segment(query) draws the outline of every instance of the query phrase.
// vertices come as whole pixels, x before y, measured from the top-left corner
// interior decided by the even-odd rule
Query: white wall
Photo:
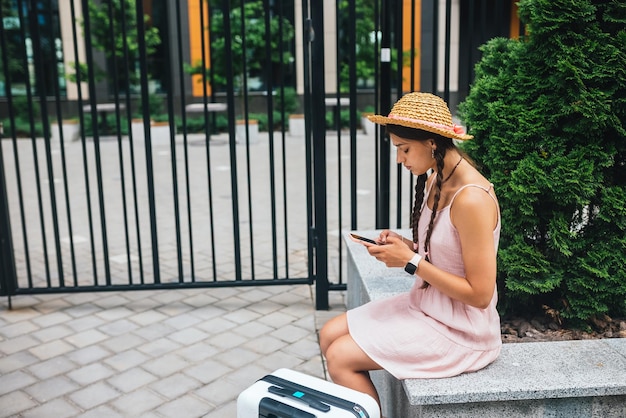
[[[460,50],[459,46],[460,38],[460,0],[451,0],[451,22],[450,37],[449,41],[450,45],[450,72],[449,91],[458,91],[459,87],[459,56]],[[439,0],[439,7],[438,16],[439,20],[438,49],[438,64],[437,91],[444,91],[445,87],[444,83],[445,79],[445,50],[446,44],[445,23],[446,0]]]
[[[326,93],[331,94],[337,92],[337,85],[336,81],[337,75],[336,67],[337,63],[336,59],[337,55],[336,42],[337,35],[336,30],[336,5],[334,0],[324,0],[324,45],[325,77]],[[300,0],[294,0],[295,36],[296,74],[297,90],[298,94],[304,94],[304,77],[303,38],[302,33],[303,29],[302,14],[302,5]]]
[[[84,36],[82,31],[82,27],[77,20],[82,18],[82,7],[80,2],[74,2],[75,6],[76,22],[72,21],[71,10],[69,1],[58,1],[61,37],[62,43],[64,64],[66,77],[75,71],[70,64],[77,61],[74,50],[73,29],[75,26],[77,31],[78,61],[85,63],[85,51]],[[67,98],[70,100],[76,100],[78,97],[78,87],[76,83],[67,80]],[[88,98],[88,91],[86,83],[81,83],[82,87],[83,98]]]

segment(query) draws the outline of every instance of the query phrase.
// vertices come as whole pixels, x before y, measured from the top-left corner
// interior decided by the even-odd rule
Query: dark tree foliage
[[[230,11],[231,29],[230,33],[225,33],[223,9],[220,7],[212,7],[211,32],[211,59],[214,70],[215,84],[219,87],[225,87],[227,76],[227,61],[231,59],[237,89],[242,90],[244,77],[257,76],[267,82],[268,77],[275,77],[280,74],[281,68],[289,65],[294,58],[290,48],[291,42],[295,35],[293,26],[289,20],[264,9],[264,1],[247,1],[242,5],[233,3]],[[196,67],[191,68],[191,73],[202,73],[202,63],[195,63]],[[267,38],[265,13],[270,13],[269,26],[270,39]],[[231,51],[226,48],[226,36],[230,38]],[[267,62],[267,48],[270,53],[270,63]],[[222,3],[213,1],[218,5]]]
[[[96,81],[105,78],[112,80],[117,78],[120,89],[125,92],[127,85],[136,85],[139,81],[139,70],[138,66],[139,50],[136,9],[136,0],[104,0],[97,3],[93,1],[88,2],[90,34],[89,34],[93,48],[104,53],[111,67],[108,71],[100,68],[97,64],[93,63],[93,69]],[[149,15],[144,15],[146,51],[148,55],[154,54],[157,46],[162,42],[157,28],[150,26],[150,19]],[[80,72],[82,82],[88,80],[88,63],[73,64]],[[77,81],[76,74],[71,74],[69,78],[73,83]],[[81,19],[81,25],[85,28],[85,21]],[[116,72],[113,78],[112,72]]]
[[[476,77],[469,96],[461,106],[461,113],[475,137],[465,148],[495,185],[502,209],[502,232],[499,256],[499,280],[503,313],[517,313],[550,308],[558,310],[562,317],[583,321],[600,314],[623,315],[626,309],[626,2],[614,0],[522,0],[519,5],[520,18],[527,26],[527,36],[522,40],[494,39],[482,47],[483,57],[476,67]]]
[[[354,37],[349,36],[352,24],[349,10],[351,2],[347,0],[341,0],[338,4],[339,15],[337,16],[338,22],[337,26],[339,31],[338,37],[339,43],[338,47],[339,57],[341,61],[340,74],[340,87],[342,92],[349,92],[350,69],[351,65],[350,52],[354,48],[356,61],[354,63],[356,76],[361,86],[374,79],[375,73],[375,63],[377,56],[373,34],[375,34],[374,4],[374,0],[358,0],[354,2],[356,19],[354,22],[354,28],[355,32]]]

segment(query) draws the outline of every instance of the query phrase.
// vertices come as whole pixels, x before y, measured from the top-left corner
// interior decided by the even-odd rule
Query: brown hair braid
[[[441,190],[443,182],[443,178],[444,158],[448,149],[455,148],[453,141],[449,138],[429,132],[413,128],[397,125],[387,124],[386,129],[388,134],[394,134],[404,139],[422,141],[431,139],[435,141],[434,157],[436,160],[437,168],[434,189],[435,193],[434,198],[433,208],[424,243],[425,259],[430,262],[430,241],[441,195]],[[414,247],[419,249],[418,224],[425,195],[425,187],[428,175],[426,173],[418,176],[415,188],[415,199],[411,217],[411,225],[413,237]],[[423,288],[429,287],[428,283],[424,282]]]
[[[434,189],[435,189],[435,193],[432,211],[424,243],[425,260],[430,262],[430,241],[433,231],[434,221],[436,217],[441,194],[441,189],[443,182],[443,177],[444,157],[446,153],[446,149],[441,146],[441,152],[439,146],[434,153],[437,165],[436,175]],[[417,229],[417,221],[419,218],[421,213],[417,215],[413,214],[413,219],[414,227],[413,232],[414,242],[418,242],[416,238],[418,234]],[[421,287],[423,289],[427,288],[431,285],[425,279]],[[423,199],[423,192],[422,194],[422,201]]]
[[[419,245],[418,226],[419,218],[421,213],[421,209],[423,202],[425,190],[425,186],[428,175],[425,173],[417,177],[417,182],[415,186],[415,193],[414,204],[412,212],[411,222],[411,226],[413,238],[413,242]],[[419,246],[415,246],[414,251],[418,251],[415,249]]]
[[[435,182],[435,193],[432,212],[424,244],[425,259],[430,262],[430,256],[429,252],[430,246],[430,240],[432,233],[435,218],[437,214],[437,210],[441,195],[441,189],[443,182],[443,177],[444,159],[446,152],[445,148],[440,151],[438,147],[434,154],[437,164],[437,168]]]

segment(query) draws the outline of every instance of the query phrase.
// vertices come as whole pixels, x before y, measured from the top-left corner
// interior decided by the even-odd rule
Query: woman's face
[[[436,162],[432,157],[432,151],[434,148],[434,140],[427,140],[421,141],[404,139],[392,133],[390,137],[393,144],[397,150],[396,162],[404,165],[413,175],[420,175],[425,173],[430,169],[434,167]]]

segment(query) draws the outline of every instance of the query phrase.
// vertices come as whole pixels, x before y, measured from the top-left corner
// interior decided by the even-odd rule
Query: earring
[[[431,158],[434,159],[435,157],[435,150],[433,147],[431,150]]]

